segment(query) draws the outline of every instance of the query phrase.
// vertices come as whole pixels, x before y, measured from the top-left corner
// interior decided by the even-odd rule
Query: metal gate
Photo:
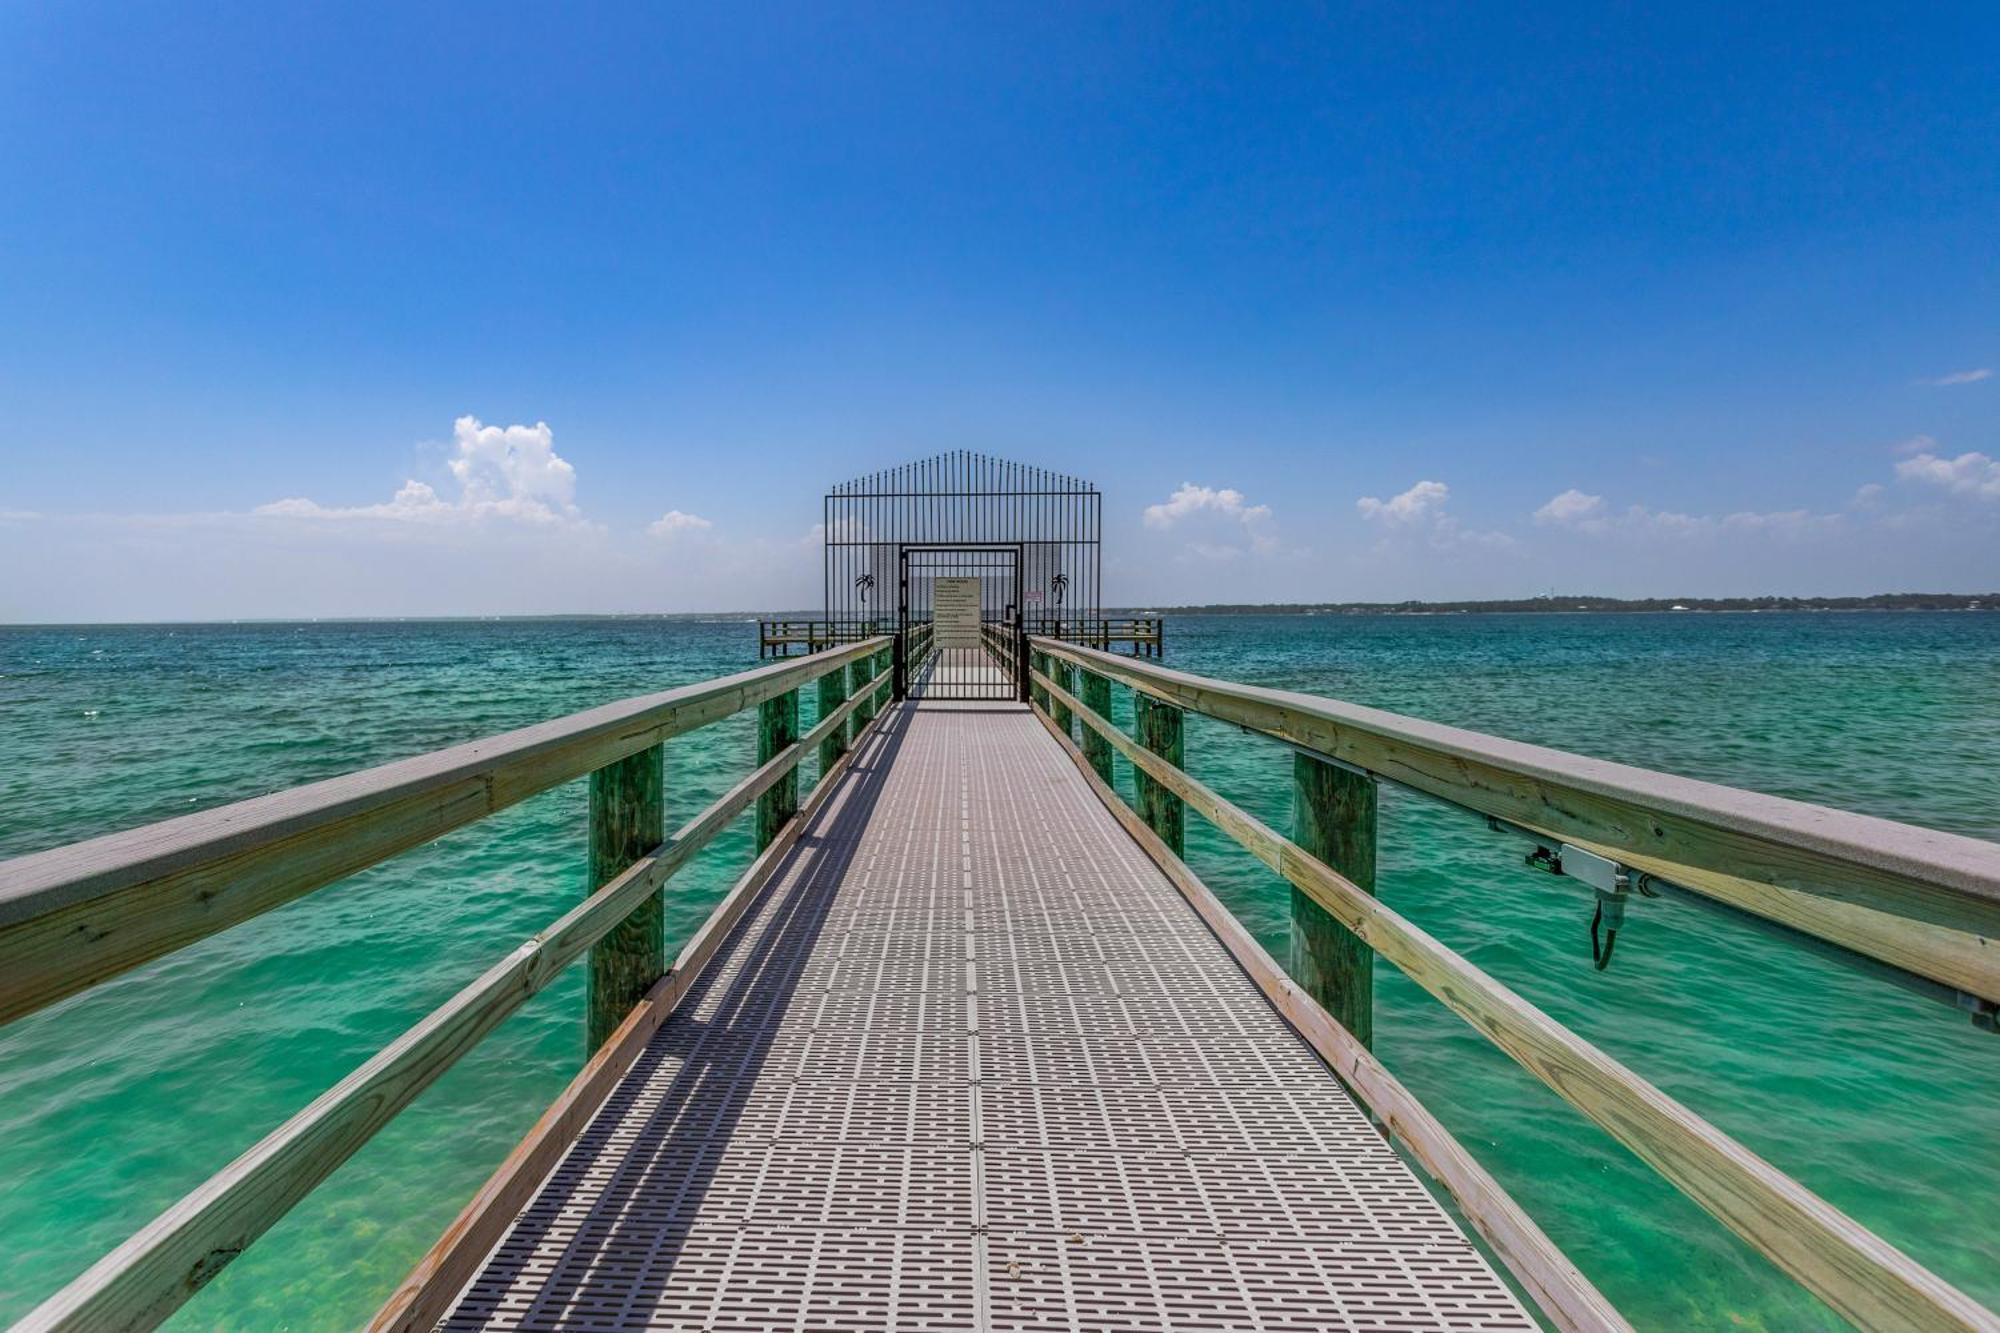
[[[1018,648],[1020,630],[1096,644],[1109,632],[1101,608],[1101,496],[1092,484],[1072,476],[960,450],[879,472],[832,487],[824,499],[825,620],[782,624],[779,636],[788,646],[801,639],[808,651],[897,629],[899,681],[909,694],[935,698],[1024,699]]]
[[[969,700],[1014,700],[1021,697],[1019,594],[1023,554],[1018,544],[974,547],[903,544],[899,551],[899,635],[906,645],[914,643],[903,664],[905,693],[914,698]],[[926,632],[913,638],[911,628],[922,627]]]

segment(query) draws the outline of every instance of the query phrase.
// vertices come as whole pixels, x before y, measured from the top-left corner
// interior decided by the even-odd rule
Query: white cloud
[[[1919,382],[1932,387],[1949,387],[1979,382],[1992,377],[1996,372],[1991,368],[1976,368],[1946,374],[1938,377],[1924,380]]]
[[[1656,511],[1638,503],[1628,507],[1624,519],[1628,526],[1665,535],[1681,537],[1693,536],[1711,531],[1716,525],[1716,520],[1707,516],[1698,516],[1676,511]],[[1602,531],[1609,529],[1607,524],[1595,530]]]
[[[1440,513],[1449,496],[1449,486],[1439,481],[1421,480],[1410,488],[1386,501],[1370,496],[1357,499],[1357,507],[1365,518],[1378,519],[1391,525],[1409,525]]]
[[[1382,522],[1386,530],[1379,549],[1386,549],[1406,542],[1414,536],[1426,540],[1439,550],[1471,545],[1497,551],[1516,547],[1515,539],[1504,532],[1467,530],[1445,508],[1451,492],[1445,482],[1424,479],[1386,501],[1376,497],[1361,497],[1355,504],[1365,520]]]
[[[815,522],[799,540],[808,546],[816,548],[822,546],[829,539],[836,542],[864,542],[872,540],[870,527],[858,516],[843,516],[835,520],[830,530],[824,522]]]
[[[540,520],[574,515],[575,468],[553,452],[551,428],[544,422],[526,426],[491,427],[468,415],[456,419],[453,429],[457,452],[449,467],[464,489],[464,504],[510,515]]]
[[[329,506],[304,498],[286,498],[257,507],[259,515],[315,519],[366,519],[400,521],[441,521],[496,518],[543,525],[575,521],[581,517],[574,503],[575,467],[554,452],[550,427],[545,422],[531,426],[487,426],[468,414],[454,422],[454,454],[447,464],[461,491],[456,499],[446,500],[428,483],[410,479],[387,502],[360,506]]]
[[[1162,530],[1170,528],[1183,518],[1206,511],[1250,525],[1271,518],[1271,509],[1265,505],[1245,505],[1245,495],[1232,488],[1215,488],[1184,482],[1165,502],[1148,506],[1142,518],[1146,526]]]
[[[1796,538],[1837,527],[1845,521],[1840,514],[1815,514],[1805,509],[1778,511],[1737,511],[1719,516],[1689,514],[1676,511],[1658,511],[1636,504],[1629,507],[1617,525],[1626,531],[1678,539],[1712,537],[1720,533],[1761,533],[1779,537]],[[1586,530],[1602,533],[1614,527],[1611,522],[1583,525]]]
[[[1897,442],[1892,448],[1893,453],[1905,455],[1933,451],[1937,448],[1937,441],[1927,434],[1918,434]]]
[[[460,513],[458,508],[443,501],[431,486],[419,481],[407,481],[388,502],[373,505],[344,507],[327,507],[305,498],[288,498],[258,506],[254,512],[261,515],[321,519],[371,518],[399,520],[444,519]]]
[[[2000,499],[2000,462],[1981,452],[1971,451],[1950,459],[1924,452],[1897,464],[1896,473],[1900,480],[1939,486],[1954,494],[1970,495],[1983,500]]]
[[[698,515],[674,509],[667,512],[648,526],[648,531],[651,535],[664,539],[671,539],[684,533],[703,531],[713,528],[712,521]]]
[[[1802,538],[1820,532],[1839,528],[1846,521],[1839,513],[1815,514],[1804,508],[1784,511],[1751,512],[1747,511],[1726,514],[1719,522],[1725,531],[1766,533],[1783,538]]]
[[[1617,533],[1625,536],[1682,539],[1713,537],[1721,533],[1763,533],[1784,537],[1801,537],[1844,522],[1840,514],[1814,514],[1805,509],[1778,511],[1737,511],[1718,516],[1655,509],[1634,503],[1618,514],[1610,511],[1601,497],[1570,489],[1554,497],[1534,513],[1536,523],[1561,527],[1595,536]],[[1869,505],[1880,491],[1879,485],[1872,491],[1865,487],[1856,497],[1856,505]]]
[[[1243,493],[1230,487],[1215,488],[1184,481],[1164,502],[1147,506],[1142,515],[1145,527],[1164,532],[1185,526],[1193,530],[1187,538],[1182,557],[1213,563],[1230,562],[1251,554],[1268,555],[1278,551],[1278,540],[1272,528],[1272,511],[1268,505],[1248,503]]]
[[[1603,508],[1603,496],[1587,494],[1576,488],[1571,488],[1555,496],[1534,512],[1534,522],[1545,524],[1561,524],[1581,522],[1599,515]]]

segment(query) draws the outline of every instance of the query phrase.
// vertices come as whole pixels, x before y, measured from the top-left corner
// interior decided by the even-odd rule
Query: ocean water
[[[17,1318],[579,898],[584,889],[584,786],[572,783],[0,1030],[0,1319]],[[1446,806],[1384,790],[1379,893],[1400,911],[1952,1282],[2000,1308],[2000,1039],[1933,1001],[1673,898],[1636,904],[1609,972],[1590,968],[1587,893],[1523,866],[1524,844]],[[1184,669],[1331,695],[1540,743],[1989,838],[2000,837],[2000,614],[1172,618],[1167,661]],[[755,626],[749,623],[637,620],[0,629],[0,856],[17,854],[349,771],[602,702],[753,665]],[[1385,966],[1377,972],[1377,1051],[1640,1328],[1829,1329],[1842,1323],[1419,989]],[[177,1328],[344,1329],[364,1320],[571,1075],[583,1057],[581,972],[575,968],[500,1029],[175,1317]],[[1288,824],[1290,757],[1279,746],[1192,718],[1187,747],[1193,772],[1274,824]],[[1191,819],[1189,860],[1281,958],[1289,891],[1258,864]],[[668,744],[670,821],[694,813],[751,765],[753,725],[742,717]],[[670,886],[669,931],[684,938],[749,856],[742,822]]]

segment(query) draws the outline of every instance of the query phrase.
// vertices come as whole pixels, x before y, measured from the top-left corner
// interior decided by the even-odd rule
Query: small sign
[[[940,648],[979,648],[981,644],[981,580],[977,577],[939,577],[934,580],[932,594],[935,643]]]
[[[1025,593],[1025,602],[1029,604],[1035,604],[1040,605],[1043,601],[1043,593],[1038,590],[1030,590]]]

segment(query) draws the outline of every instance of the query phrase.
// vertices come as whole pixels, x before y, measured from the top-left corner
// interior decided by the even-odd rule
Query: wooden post
[[[1058,660],[1053,665],[1052,677],[1058,686],[1073,696],[1076,692],[1075,669],[1069,662]],[[1074,737],[1073,713],[1069,706],[1059,701],[1054,701],[1051,711],[1054,722],[1066,737]]]
[[[1184,715],[1182,709],[1162,702],[1142,692],[1134,692],[1137,739],[1142,746],[1178,768],[1184,764]],[[1185,806],[1182,799],[1141,770],[1135,773],[1139,813],[1147,825],[1178,856],[1184,855]]]
[[[1048,655],[1037,650],[1031,650],[1029,655],[1031,672],[1031,699],[1046,711],[1050,702],[1047,692],[1038,684],[1032,684],[1033,675],[1048,675],[1049,661]]]
[[[1369,894],[1374,892],[1376,873],[1377,783],[1373,776],[1331,764],[1307,754],[1294,753],[1295,843]],[[1296,886],[1292,890],[1292,942],[1290,971],[1294,979],[1364,1046],[1372,1046],[1372,999],[1373,949],[1339,923]]]
[[[820,677],[817,684],[818,717],[825,718],[847,699],[847,673],[845,667],[835,669]],[[837,728],[821,741],[819,751],[819,772],[823,776],[847,750],[846,726]]]
[[[858,692],[863,692],[863,698],[851,715],[847,729],[850,745],[858,738],[874,715],[876,702],[875,691],[867,686],[873,674],[873,654],[850,662],[848,669],[849,679],[848,694],[851,698]]]
[[[1108,721],[1111,715],[1111,695],[1109,678],[1083,668],[1079,673],[1081,680],[1080,700],[1091,712]],[[1086,723],[1082,728],[1082,750],[1099,777],[1108,785],[1113,781],[1113,747],[1109,741]]]
[[[663,745],[656,745],[593,771],[589,780],[589,819],[588,892],[593,892],[664,841]],[[590,949],[587,991],[587,1052],[595,1053],[666,970],[663,893],[654,893]]]
[[[799,699],[797,689],[760,703],[757,751],[757,763],[761,767],[799,738]],[[758,798],[756,820],[756,847],[760,852],[767,848],[799,807],[799,771],[795,766]]]

